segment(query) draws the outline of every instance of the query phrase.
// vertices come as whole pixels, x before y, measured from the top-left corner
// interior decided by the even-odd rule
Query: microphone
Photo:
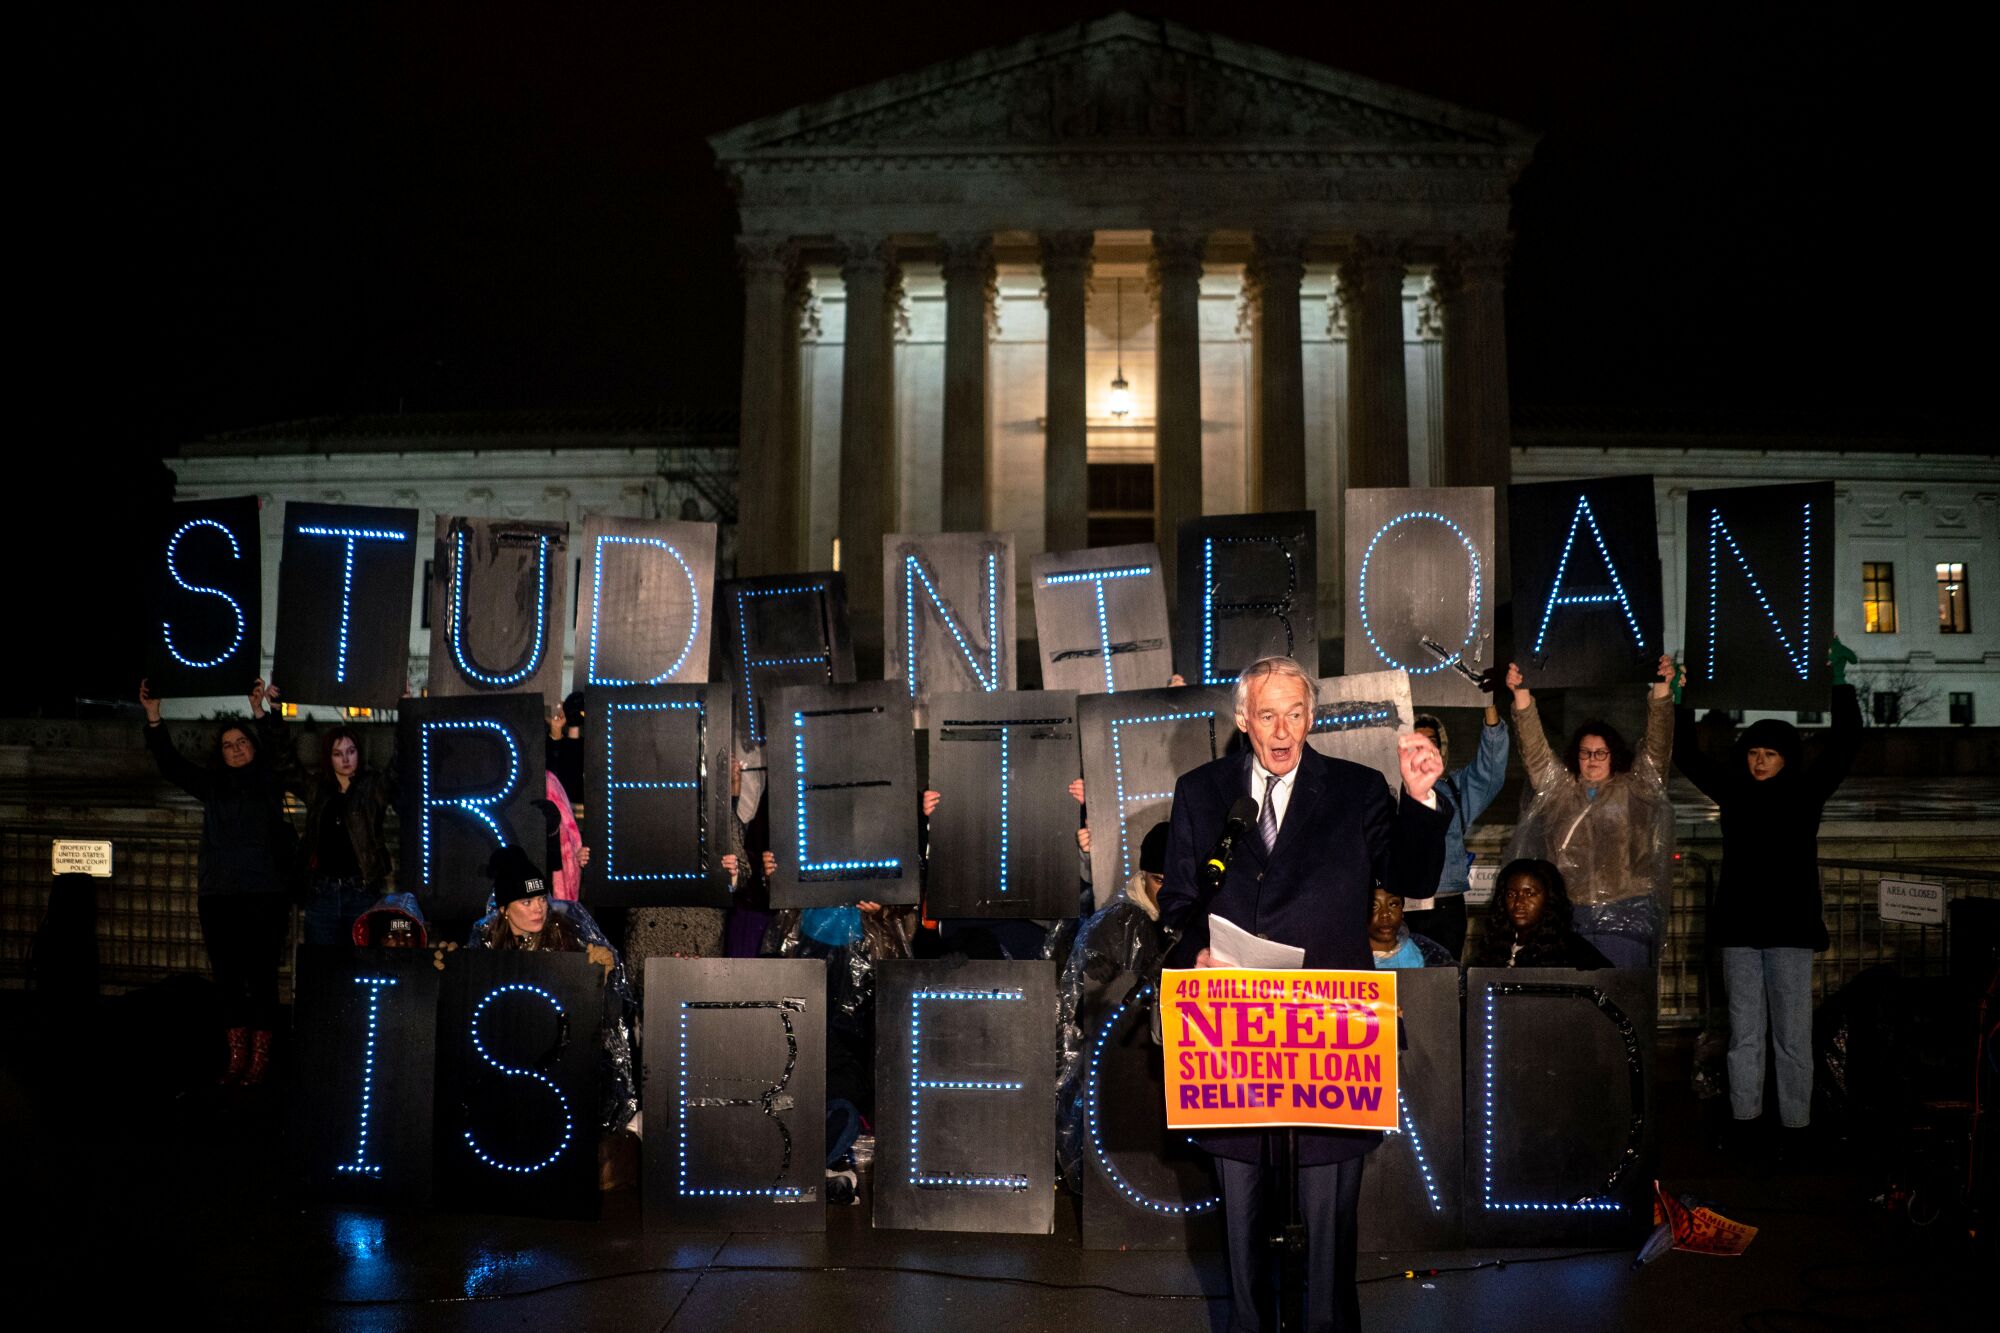
[[[1228,863],[1232,855],[1235,840],[1255,827],[1259,812],[1256,802],[1246,796],[1239,798],[1230,809],[1225,825],[1212,853],[1200,869],[1203,886],[1211,891],[1219,889],[1226,875]]]

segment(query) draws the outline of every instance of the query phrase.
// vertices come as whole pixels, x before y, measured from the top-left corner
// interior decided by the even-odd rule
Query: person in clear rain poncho
[[[1512,713],[1522,759],[1532,791],[1509,848],[1509,859],[1527,858],[1551,862],[1562,874],[1575,908],[1574,932],[1596,947],[1615,966],[1646,966],[1654,962],[1673,872],[1673,813],[1664,787],[1673,740],[1672,657],[1663,655],[1648,697],[1646,731],[1636,755],[1612,725],[1592,718],[1577,727],[1563,753],[1554,752],[1546,738],[1536,705],[1517,665],[1510,664],[1505,682],[1513,695]]]

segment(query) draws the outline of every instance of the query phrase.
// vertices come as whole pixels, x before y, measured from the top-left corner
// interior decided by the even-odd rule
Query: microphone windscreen
[[[1255,801],[1245,795],[1239,798],[1231,808],[1228,817],[1228,823],[1246,828],[1254,826],[1259,814],[1259,809]]]

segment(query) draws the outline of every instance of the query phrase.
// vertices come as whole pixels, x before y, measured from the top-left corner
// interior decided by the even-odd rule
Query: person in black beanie
[[[1775,1044],[1780,1121],[1787,1131],[1802,1132],[1810,1123],[1812,1084],[1812,955],[1829,947],[1820,894],[1817,836],[1824,806],[1850,770],[1862,740],[1862,720],[1855,690],[1844,678],[1855,654],[1835,639],[1829,653],[1833,665],[1832,726],[1815,760],[1805,756],[1797,728],[1781,720],[1761,719],[1742,731],[1727,763],[1707,755],[1697,745],[1691,716],[1684,708],[1675,733],[1673,759],[1685,777],[1719,806],[1724,855],[1708,929],[1709,947],[1721,949],[1731,1028],[1728,1066],[1732,1114],[1739,1127],[1762,1118],[1766,1026]]]
[[[484,930],[484,943],[487,948],[535,951],[582,952],[582,947],[570,926],[550,910],[550,888],[542,872],[519,846],[505,845],[494,851],[487,871],[493,880],[496,911]]]

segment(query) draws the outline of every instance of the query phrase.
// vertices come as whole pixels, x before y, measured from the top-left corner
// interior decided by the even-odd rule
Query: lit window
[[[1949,696],[1949,721],[1951,725],[1971,726],[1975,724],[1974,695],[1969,692],[1951,692]]]
[[[1866,634],[1894,634],[1897,630],[1894,577],[1894,568],[1892,562],[1865,562],[1863,566],[1864,625]]]
[[[280,716],[287,718],[295,718],[299,716],[299,706],[294,703],[284,702],[279,705]]]
[[[372,718],[375,711],[370,707],[360,707],[348,706],[343,709],[344,716],[350,719],[365,720]]]
[[[1900,720],[1900,693],[1895,691],[1876,691],[1871,697],[1873,720],[1878,726],[1895,726]]]
[[[1969,589],[1966,567],[1963,563],[1937,563],[1936,568],[1940,632],[1950,634],[1970,633]]]

